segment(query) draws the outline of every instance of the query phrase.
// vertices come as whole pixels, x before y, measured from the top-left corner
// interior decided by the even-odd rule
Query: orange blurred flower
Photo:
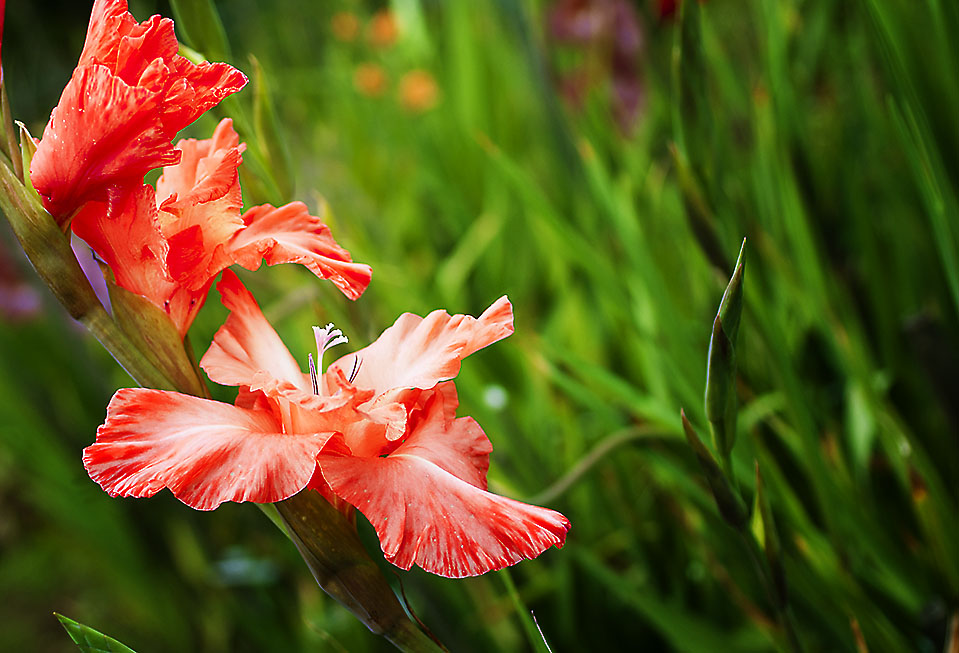
[[[357,66],[354,71],[353,80],[355,88],[361,93],[369,97],[378,97],[382,95],[386,89],[387,83],[386,73],[379,65],[372,63],[362,63]]]
[[[407,72],[401,79],[399,83],[399,91],[401,103],[405,109],[415,112],[424,112],[430,110],[436,105],[439,93],[437,84],[433,76],[428,71],[419,69]]]
[[[342,11],[335,14],[331,20],[331,27],[334,37],[339,40],[345,42],[350,42],[356,39],[360,26],[359,21],[355,14],[347,11]]]
[[[377,12],[373,15],[368,28],[368,38],[371,44],[377,47],[388,48],[396,42],[399,34],[399,29],[395,17],[391,11],[385,9]]]

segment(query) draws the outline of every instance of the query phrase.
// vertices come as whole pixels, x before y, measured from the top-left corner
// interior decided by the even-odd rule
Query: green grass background
[[[453,651],[542,650],[526,612],[532,608],[552,650],[765,651],[786,645],[759,573],[742,538],[720,518],[679,423],[681,406],[703,435],[706,356],[712,320],[743,237],[747,239],[744,313],[738,339],[738,436],[732,465],[747,502],[752,499],[758,460],[781,543],[790,610],[805,650],[942,651],[959,602],[959,61],[959,6],[949,0],[722,0],[686,4],[674,20],[659,20],[653,2],[635,2],[645,30],[641,66],[646,102],[632,135],[623,134],[611,118],[609,85],[600,78],[580,111],[566,106],[555,89],[555,71],[584,57],[547,39],[547,2],[394,0],[401,37],[386,49],[370,44],[365,26],[382,3],[240,0],[216,2],[229,44],[187,13],[201,3],[178,1],[180,39],[212,58],[227,57],[255,83],[188,131],[207,138],[219,116],[233,115],[249,148],[242,174],[247,203],[327,200],[336,239],[375,271],[373,284],[356,304],[292,265],[243,276],[296,356],[305,361],[313,324],[334,322],[362,347],[404,311],[478,313],[505,292],[515,305],[516,335],[466,360],[458,380],[462,414],[475,416],[492,440],[491,490],[561,510],[573,523],[566,546],[503,572],[457,581],[383,567],[418,615]],[[213,513],[194,513],[165,492],[150,500],[111,499],[86,477],[80,461],[113,391],[131,382],[46,294],[45,312],[27,323],[0,324],[0,648],[12,651],[74,651],[52,614],[54,610],[109,633],[138,651],[374,651],[390,649],[317,588],[291,545],[253,507],[228,504]],[[8,2],[3,62],[14,112],[39,136],[82,47],[87,2]],[[433,74],[440,91],[435,109],[414,114],[399,101],[399,79],[414,68]],[[226,314],[213,295],[190,334],[200,355]],[[355,88],[355,69],[366,62],[381,66],[387,81],[382,96],[368,97]],[[329,20],[339,10],[356,14],[362,30],[352,43],[334,39]],[[173,13],[167,2],[130,1],[135,17]],[[381,559],[372,529],[360,523],[368,548]]]

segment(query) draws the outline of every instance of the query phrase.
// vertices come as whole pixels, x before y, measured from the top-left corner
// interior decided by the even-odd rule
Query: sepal
[[[171,380],[178,391],[201,397],[209,397],[209,392],[187,348],[189,344],[181,338],[178,328],[167,314],[146,298],[117,285],[105,265],[105,276],[115,320],[123,331],[148,360]]]
[[[136,652],[113,638],[58,613],[53,614],[60,622],[70,637],[83,653],[134,653]]]
[[[20,131],[20,142],[19,146],[22,165],[22,170],[29,170],[34,155],[37,149],[37,141],[32,136],[26,126],[20,121],[15,121]],[[29,175],[24,175],[24,184],[31,193],[36,193]]]

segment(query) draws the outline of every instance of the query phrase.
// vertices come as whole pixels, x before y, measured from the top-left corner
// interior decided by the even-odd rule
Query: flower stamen
[[[317,372],[312,353],[308,354],[309,368],[309,372],[311,377],[313,393],[315,395],[319,395],[319,391],[318,382]]]
[[[362,366],[362,360],[359,359],[357,355],[354,358],[354,364],[348,379],[349,383],[353,383],[353,382],[356,377]]]
[[[324,327],[313,326],[314,333],[317,345],[317,361],[315,365],[311,354],[310,357],[310,363],[311,377],[313,384],[314,394],[318,394],[325,393],[325,383],[322,382],[323,364],[323,359],[325,351],[337,345],[348,343],[348,338],[343,334],[341,330],[335,328],[333,323],[329,323]]]

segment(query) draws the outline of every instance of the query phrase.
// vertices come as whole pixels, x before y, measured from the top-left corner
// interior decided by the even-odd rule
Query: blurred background
[[[315,210],[328,201],[336,239],[375,271],[373,284],[356,304],[294,265],[243,276],[292,351],[305,362],[313,325],[333,321],[351,337],[339,354],[365,345],[404,311],[478,314],[505,292],[515,306],[516,335],[467,359],[458,380],[462,415],[475,416],[492,440],[491,490],[562,511],[573,522],[566,548],[484,577],[456,581],[382,566],[419,618],[453,651],[543,650],[527,611],[532,610],[552,650],[765,651],[788,646],[776,614],[791,614],[803,650],[959,651],[959,441],[959,62],[952,37],[959,32],[959,5],[949,0],[737,0],[498,0],[493,2],[238,0],[216,2],[223,31],[197,11],[205,2],[129,0],[134,17],[175,16],[180,40],[211,60],[228,60],[251,77],[251,86],[188,129],[188,136],[208,138],[220,116],[232,116],[249,147],[241,173],[247,205],[303,199]],[[111,499],[86,477],[80,460],[114,391],[131,380],[64,312],[34,276],[3,223],[0,241],[0,649],[14,651],[76,651],[50,612],[57,611],[99,629],[140,651],[385,651],[391,649],[319,590],[290,543],[253,507],[227,503],[211,514],[192,511],[164,492],[149,500]],[[738,436],[732,458],[736,482],[751,504],[758,462],[779,541],[788,599],[779,606],[744,539],[721,518],[680,425],[680,407],[705,438],[704,383],[711,323],[745,237],[745,307],[738,339]],[[91,2],[8,2],[2,60],[13,112],[38,137],[79,56]],[[199,357],[226,315],[214,294],[189,335]],[[370,553],[383,562],[372,528],[359,519]]]

